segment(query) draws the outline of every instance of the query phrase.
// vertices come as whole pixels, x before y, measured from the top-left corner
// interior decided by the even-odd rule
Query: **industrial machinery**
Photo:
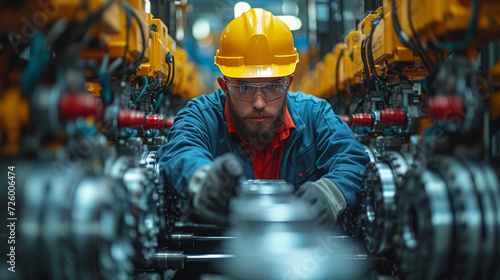
[[[339,68],[333,67],[331,82],[334,86],[317,96],[329,98],[336,113],[351,126],[357,137],[364,145],[371,159],[366,171],[360,206],[346,212],[342,218],[343,227],[346,233],[364,240],[368,252],[382,258],[385,264],[378,270],[381,277],[405,279],[500,279],[499,269],[495,263],[500,253],[499,163],[498,158],[499,135],[498,77],[495,73],[498,65],[500,5],[497,1],[432,1],[384,0],[382,6],[366,15],[356,28],[346,35],[344,45],[338,44],[331,53],[335,57],[341,47]],[[319,88],[312,88],[311,94]]]
[[[166,133],[178,108],[170,102],[173,95],[185,100],[199,95],[195,67],[186,67],[189,58],[168,33],[168,26],[145,10],[145,0],[49,1],[23,1],[16,5],[6,5],[0,12],[1,47],[0,52],[0,151],[2,168],[10,172],[8,185],[2,184],[2,191],[9,191],[9,197],[2,196],[1,203],[10,209],[0,216],[12,224],[11,240],[1,239],[2,250],[9,251],[8,262],[2,262],[0,275],[2,279],[113,279],[129,279],[133,277],[161,277],[162,270],[155,270],[158,254],[171,243],[178,210],[176,193],[165,185],[159,169],[157,151],[166,141]]]
[[[314,211],[294,196],[292,186],[282,181],[241,181],[236,198],[231,201],[230,227],[194,223],[189,220],[189,204],[182,204],[175,191],[165,184],[158,163],[157,149],[168,141],[166,135],[177,111],[189,100],[204,92],[197,69],[186,52],[170,35],[175,16],[174,4],[160,11],[162,20],[145,11],[145,0],[48,0],[40,1],[5,1],[0,12],[0,168],[9,180],[1,182],[0,217],[8,226],[0,231],[0,252],[8,258],[0,264],[0,279],[199,279],[203,271],[213,272],[201,279],[465,279],[500,279],[500,40],[500,2],[493,0],[384,0],[381,6],[367,13],[319,62],[308,56],[314,67],[296,72],[293,87],[329,100],[335,113],[350,126],[370,157],[357,205],[341,214],[336,230],[323,230],[314,223]]]

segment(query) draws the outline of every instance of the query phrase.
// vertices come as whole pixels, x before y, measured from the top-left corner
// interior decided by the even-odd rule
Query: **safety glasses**
[[[275,100],[283,96],[287,92],[289,81],[289,77],[287,77],[279,81],[264,83],[242,82],[233,83],[235,82],[230,82],[225,78],[225,82],[231,95],[236,99],[244,101],[253,101],[256,95],[260,93],[266,101],[270,101]]]

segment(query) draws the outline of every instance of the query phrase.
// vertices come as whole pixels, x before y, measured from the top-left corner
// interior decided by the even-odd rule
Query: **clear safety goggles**
[[[262,83],[244,82],[233,83],[228,81],[227,79],[224,79],[231,95],[235,98],[239,100],[246,101],[253,101],[257,94],[261,94],[266,101],[270,101],[275,100],[283,96],[287,92],[289,81],[289,76],[281,80],[273,82]]]

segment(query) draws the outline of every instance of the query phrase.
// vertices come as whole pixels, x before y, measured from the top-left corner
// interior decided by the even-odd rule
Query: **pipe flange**
[[[396,204],[395,200],[396,190],[396,186],[392,170],[388,164],[381,162],[369,163],[365,175],[365,186],[363,194],[363,199],[364,211],[363,216],[364,220],[363,225],[366,246],[369,252],[378,254],[389,253],[393,248],[393,237],[396,220]]]
[[[498,182],[492,180],[487,175],[487,170],[491,168],[486,164],[478,162],[473,162],[469,160],[462,159],[461,161],[467,168],[471,174],[476,188],[475,188],[482,212],[482,227],[480,254],[477,267],[474,275],[479,279],[493,279],[488,276],[495,265],[494,264],[495,256],[498,250],[497,239],[497,231],[498,223],[497,210],[495,198],[495,194],[490,191],[489,186],[498,185]]]
[[[375,162],[379,160],[380,156],[380,155],[376,149],[372,147],[365,145],[363,145],[364,148],[370,159],[370,162]]]
[[[451,249],[453,234],[453,214],[448,196],[448,192],[445,181],[436,172],[425,170],[419,174],[410,177],[407,181],[406,187],[398,192],[398,234],[397,255],[400,262],[401,275],[406,279],[410,280],[431,279],[440,279],[446,271],[451,253]]]
[[[458,277],[465,280],[474,279],[474,271],[478,262],[479,251],[481,239],[482,216],[480,206],[472,179],[472,174],[455,158],[448,156],[440,156],[432,159],[429,163],[429,168],[438,172],[446,181],[451,199],[455,222],[456,245],[455,252],[450,271],[450,277]]]
[[[136,221],[135,230],[134,246],[139,255],[135,262],[143,265],[151,264],[154,253],[154,249],[157,244],[157,237],[158,229],[155,224],[159,219],[154,198],[154,193],[157,189],[153,179],[152,171],[148,169],[140,167],[134,167],[128,169],[123,176],[123,180],[129,192],[129,199],[131,203],[131,212]]]
[[[390,166],[394,172],[394,176],[396,184],[398,189],[404,187],[405,180],[409,177],[413,169],[412,169],[414,162],[413,158],[409,153],[403,152],[388,151],[385,160]]]
[[[490,166],[482,169],[485,174],[485,179],[487,182],[486,186],[493,202],[493,207],[496,207],[494,212],[495,216],[496,228],[496,243],[494,247],[497,250],[493,254],[492,260],[498,260],[500,257],[500,178]],[[491,266],[491,271],[485,279],[500,279],[500,267],[495,265],[495,263]]]

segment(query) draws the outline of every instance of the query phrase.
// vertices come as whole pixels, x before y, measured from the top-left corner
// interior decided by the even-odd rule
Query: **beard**
[[[277,115],[271,120],[270,124],[266,126],[266,122],[254,122],[249,125],[248,122],[251,117],[256,117],[263,116],[272,118],[273,116],[264,110],[259,111],[255,110],[250,114],[246,116],[239,116],[233,108],[234,104],[232,102],[231,98],[229,99],[228,108],[232,122],[239,134],[257,148],[264,150],[272,141],[276,133],[283,123],[287,104],[287,98],[285,97],[284,101]]]

